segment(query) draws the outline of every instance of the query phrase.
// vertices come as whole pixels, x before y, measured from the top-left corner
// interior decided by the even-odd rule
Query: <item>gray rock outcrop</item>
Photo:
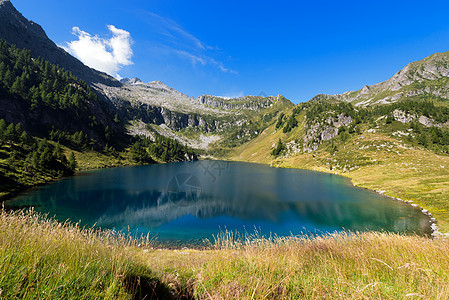
[[[328,117],[324,122],[320,122],[312,124],[306,124],[307,130],[303,140],[303,147],[304,151],[311,152],[315,151],[323,141],[326,141],[334,138],[338,135],[340,127],[350,125],[353,121],[351,117],[340,113],[337,117]]]

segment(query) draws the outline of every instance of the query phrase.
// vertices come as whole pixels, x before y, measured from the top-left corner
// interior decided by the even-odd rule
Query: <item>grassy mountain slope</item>
[[[418,117],[405,123],[396,120],[392,112],[402,110],[411,105],[415,110],[407,113],[419,115],[427,114],[428,118],[436,119],[438,114],[445,109],[426,102],[402,102],[380,108],[368,109],[356,108],[346,105],[317,102],[310,102],[298,105],[296,114],[297,126],[288,132],[284,132],[285,124],[277,129],[274,123],[266,129],[257,137],[248,143],[229,151],[224,157],[229,159],[271,164],[276,167],[301,168],[333,173],[349,177],[355,185],[379,191],[384,191],[388,195],[429,210],[438,221],[438,225],[444,233],[449,231],[449,158],[446,138],[449,133],[447,127],[426,126],[416,121]],[[281,144],[280,152],[277,157],[272,152]],[[346,120],[352,119],[345,127],[339,120]],[[397,118],[405,122],[400,113]],[[430,111],[434,110],[434,116]]]

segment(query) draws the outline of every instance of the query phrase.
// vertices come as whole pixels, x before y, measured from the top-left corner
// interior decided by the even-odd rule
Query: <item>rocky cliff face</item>
[[[133,106],[124,101],[118,104],[119,110],[122,118],[129,120],[138,120],[147,124],[164,125],[174,131],[179,131],[186,128],[191,128],[204,133],[218,133],[230,128],[233,124],[229,120],[229,118],[213,117],[206,115],[191,113],[185,113],[172,110],[158,106],[153,106],[146,104],[141,104],[137,106]]]
[[[8,97],[0,96],[0,119],[4,119],[8,122],[17,123],[21,123],[27,132],[39,136],[46,136],[53,129],[57,129],[69,132],[74,132],[83,131],[90,138],[96,141],[98,147],[102,148],[106,142],[104,139],[104,127],[99,127],[95,128],[88,126],[87,122],[82,122],[73,117],[68,111],[59,111],[42,107],[32,110],[26,101],[17,101]],[[99,122],[114,129],[114,125],[101,103],[89,103],[89,110]]]
[[[123,87],[113,87],[102,84],[94,85],[98,92],[104,95],[114,104],[122,119],[138,121],[148,124],[164,125],[176,132],[186,128],[199,132],[220,134],[233,128],[239,128],[250,116],[254,115],[280,101],[280,97],[260,97],[250,96],[234,99],[228,99],[212,96],[201,96],[195,99],[179,92],[159,81],[144,83],[138,78],[121,80]],[[139,132],[134,129],[130,132]]]
[[[311,100],[335,100],[351,102],[357,106],[366,106],[380,104],[386,104],[417,96],[449,99],[449,52],[443,53],[436,53],[420,61],[410,63],[388,80],[371,86],[364,86],[361,90],[355,91],[351,91],[338,95],[328,95],[322,94],[315,97]]]
[[[70,71],[79,78],[89,83],[96,83],[98,82],[114,86],[120,86],[120,83],[108,75],[88,67],[59,47],[52,41],[50,40],[41,26],[25,18],[22,14],[18,12],[9,0],[0,0],[0,38],[5,40],[10,45],[14,44],[20,49],[25,48],[31,51],[32,56],[36,58],[40,56],[54,64],[59,65],[65,69]]]
[[[258,112],[263,109],[270,107],[276,101],[276,97],[247,96],[238,98],[230,99],[219,97],[207,95],[203,95],[198,98],[199,103],[206,105],[213,108],[220,108],[224,110],[249,110]]]
[[[351,117],[340,113],[337,117],[329,117],[323,122],[313,122],[310,124],[306,124],[306,132],[305,136],[303,140],[303,147],[304,151],[311,152],[316,150],[322,142],[332,139],[338,135],[340,127],[350,125],[353,121]]]

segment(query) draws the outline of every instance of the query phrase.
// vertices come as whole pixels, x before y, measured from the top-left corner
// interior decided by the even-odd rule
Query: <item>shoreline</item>
[[[335,175],[344,177],[349,179],[352,185],[355,187],[364,189],[369,190],[392,199],[396,201],[400,201],[413,207],[420,210],[423,214],[429,217],[430,227],[432,231],[431,236],[433,238],[449,238],[449,233],[442,233],[439,228],[437,224],[439,224],[437,220],[428,209],[415,204],[413,200],[406,200],[396,197],[387,194],[387,191],[383,190],[378,190],[372,189],[355,184],[353,178],[350,176],[322,168],[312,169],[296,167],[285,167],[280,165],[281,162],[274,161],[267,163],[270,167],[277,168],[296,169],[313,171]],[[275,163],[279,163],[276,166]]]
[[[237,162],[242,162],[256,164],[267,165],[273,168],[295,169],[311,171],[341,176],[349,179],[352,186],[368,190],[392,199],[396,201],[400,201],[413,207],[420,210],[421,213],[429,217],[429,220],[431,232],[430,237],[431,239],[442,238],[449,238],[449,233],[444,233],[440,232],[440,228],[437,226],[438,222],[429,210],[416,204],[411,200],[404,200],[400,198],[389,195],[383,190],[376,190],[354,184],[353,178],[350,176],[322,168],[315,168],[317,169],[310,168],[290,167],[282,166],[281,162],[275,161],[268,163],[250,162],[250,161],[211,157],[206,157],[208,158],[198,160],[217,160]],[[114,168],[133,167],[151,165],[153,164],[137,164],[135,165],[125,164],[123,165],[118,165],[104,166],[97,168],[91,168],[81,169],[72,175],[63,177],[20,189],[10,193],[0,199],[0,202],[3,203],[31,190],[35,188],[53,183],[57,181],[62,180],[76,176],[82,176],[85,171],[93,171]],[[156,245],[155,249],[170,249],[172,250],[185,248],[183,247],[171,246],[165,247],[164,242],[160,245]]]

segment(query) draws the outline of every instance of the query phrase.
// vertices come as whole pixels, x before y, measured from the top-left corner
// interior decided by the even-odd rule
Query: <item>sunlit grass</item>
[[[218,236],[209,249],[201,251],[188,249],[178,250],[152,250],[143,254],[151,268],[159,271],[172,278],[183,278],[184,283],[189,280],[198,299],[382,299],[412,299],[416,298],[435,299],[448,299],[449,292],[449,240],[432,240],[421,237],[381,233],[342,233],[320,237],[294,237],[265,239],[256,235],[236,238],[235,234],[227,232]]]
[[[74,151],[70,149],[63,146],[66,156],[68,157],[72,151],[74,152],[77,162],[77,169],[83,171],[81,170],[97,169],[113,167],[119,167],[123,166],[136,165],[137,163],[133,162],[131,158],[129,153],[125,152],[121,152],[116,154],[116,156],[109,155],[96,151],[89,150],[81,151]]]
[[[139,280],[147,282],[155,289],[160,285],[148,267],[136,260],[129,249],[135,248],[139,241],[128,237],[107,232],[95,231],[91,229],[81,229],[77,226],[66,223],[62,224],[33,212],[26,213],[22,211],[9,213],[2,210],[0,214],[0,298],[7,299],[130,299],[137,290]]]
[[[202,249],[184,249],[168,250],[151,243],[110,232],[85,229],[66,223],[60,223],[33,212],[9,212],[1,211],[0,219],[0,297],[6,299],[129,299],[142,297],[148,293],[158,299],[172,298],[223,299],[375,299],[379,298],[410,299],[416,298],[437,299],[449,299],[449,241],[444,239],[433,240],[422,237],[380,233],[342,233],[320,237],[275,237],[267,239],[256,234],[241,236],[228,232],[222,233]]]

